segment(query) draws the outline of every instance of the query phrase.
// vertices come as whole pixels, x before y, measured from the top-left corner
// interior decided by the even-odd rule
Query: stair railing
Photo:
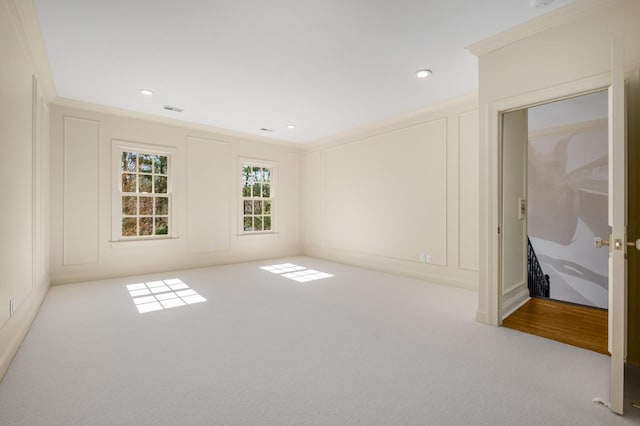
[[[528,260],[528,286],[531,297],[549,297],[550,293],[550,282],[549,275],[544,273],[529,238],[528,239],[528,246],[527,250]]]

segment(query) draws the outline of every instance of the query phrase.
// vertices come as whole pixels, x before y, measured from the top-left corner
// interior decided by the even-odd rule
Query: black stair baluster
[[[549,297],[550,293],[550,284],[549,275],[545,274],[544,273],[533,248],[530,240],[528,237],[528,247],[527,251],[528,257],[528,286],[531,297]]]

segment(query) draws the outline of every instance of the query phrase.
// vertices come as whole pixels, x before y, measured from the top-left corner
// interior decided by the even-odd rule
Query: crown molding
[[[47,102],[51,102],[57,95],[55,86],[44,42],[40,28],[39,20],[33,0],[2,0],[4,1],[19,34],[23,40],[34,64],[39,85],[43,92]]]
[[[467,46],[466,49],[476,56],[480,57],[486,54],[544,31],[570,23],[580,19],[585,16],[595,14],[625,0],[576,0],[575,2],[560,8],[521,24],[506,30],[493,36]]]
[[[114,107],[101,105],[65,98],[59,97],[53,100],[52,105],[61,107],[81,110],[127,118],[178,127],[192,131],[200,131],[209,134],[214,134],[218,136],[224,136],[230,139],[241,141],[275,145],[282,147],[294,152],[301,152],[301,144],[275,139],[267,138],[249,134],[206,125],[184,121],[176,119],[158,116],[146,113],[132,111]]]
[[[379,121],[374,122],[364,126],[331,136],[303,145],[302,148],[306,151],[311,151],[323,148],[350,143],[391,132],[414,126],[445,117],[450,114],[455,113],[462,113],[473,110],[478,109],[478,95],[476,91],[468,94],[458,97],[427,107],[416,110],[400,115]]]

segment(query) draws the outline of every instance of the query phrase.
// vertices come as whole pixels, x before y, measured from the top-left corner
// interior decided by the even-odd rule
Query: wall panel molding
[[[99,225],[100,221],[99,198],[99,174],[100,170],[99,159],[100,125],[98,121],[65,116],[64,123],[63,150],[64,154],[63,165],[63,262],[64,266],[73,265],[94,264],[99,262]]]
[[[187,209],[186,218],[187,252],[193,254],[199,254],[230,249],[229,225],[229,207],[230,203],[229,184],[229,166],[231,161],[230,156],[229,143],[187,136],[186,141],[186,161],[188,165],[186,172]]]
[[[479,119],[477,109],[459,114],[458,118],[458,154],[457,158],[458,176],[458,234],[457,239],[458,257],[458,268],[477,272],[479,258],[478,254],[479,246],[478,236],[479,192],[478,176],[479,172],[479,155],[478,134]]]

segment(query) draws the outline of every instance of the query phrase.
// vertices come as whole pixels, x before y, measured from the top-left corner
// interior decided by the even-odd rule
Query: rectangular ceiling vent
[[[540,8],[545,7],[552,3],[555,0],[531,0],[531,7],[534,8]]]
[[[185,110],[182,108],[171,106],[165,105],[164,108],[166,110],[177,112],[182,112]]]

